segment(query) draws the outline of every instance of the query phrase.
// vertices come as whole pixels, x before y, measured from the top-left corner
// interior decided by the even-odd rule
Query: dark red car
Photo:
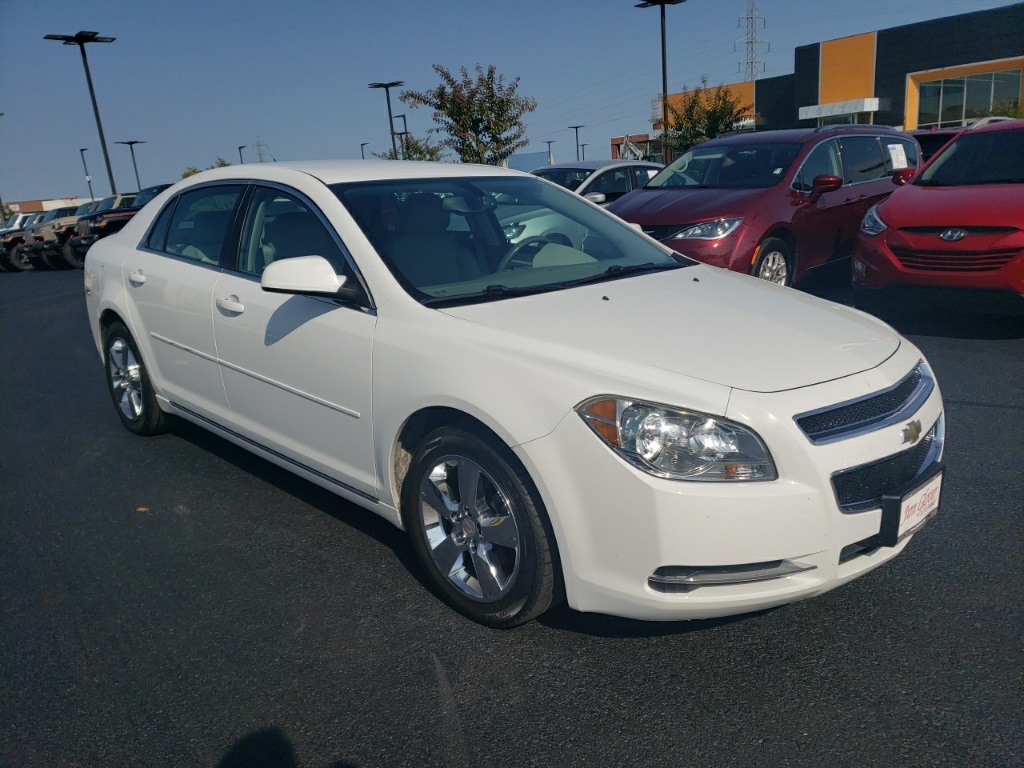
[[[651,179],[643,189],[632,191],[606,208],[625,220],[640,225],[644,232],[680,253],[714,265],[750,274],[784,285],[794,284],[814,269],[850,257],[860,222],[868,208],[894,191],[891,179],[894,170],[919,167],[919,145],[907,134],[882,126],[836,126],[823,128],[758,132],[721,137],[695,146]]]
[[[870,305],[877,289],[904,286],[990,290],[1004,294],[1015,304],[1024,293],[1024,119],[987,125],[962,132],[905,185],[867,212],[860,229],[852,265],[852,275],[859,302]],[[907,180],[905,171],[893,179],[896,183]]]

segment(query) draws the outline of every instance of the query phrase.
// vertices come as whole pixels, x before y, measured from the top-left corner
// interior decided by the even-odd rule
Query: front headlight
[[[877,204],[869,209],[865,215],[860,228],[862,232],[870,236],[876,236],[880,234],[889,227],[880,217],[877,210]]]
[[[691,239],[714,240],[723,238],[733,232],[743,220],[742,216],[735,218],[723,218],[691,225],[684,228],[674,235],[672,239]]]
[[[754,481],[773,480],[777,478],[775,466],[765,445],[755,433],[741,425],[715,416],[656,404],[613,397],[599,397],[580,404],[576,409],[578,414],[609,447],[633,465],[655,476],[671,479],[701,481]]]

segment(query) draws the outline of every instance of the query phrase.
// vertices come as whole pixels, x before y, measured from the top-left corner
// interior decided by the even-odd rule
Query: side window
[[[258,277],[270,263],[282,259],[313,255],[322,256],[330,262],[338,274],[345,274],[346,262],[340,249],[325,226],[311,207],[296,196],[280,190],[261,187],[254,192],[246,215],[238,257],[238,271]]]
[[[166,204],[166,205],[159,215],[155,223],[150,232],[147,242],[147,247],[154,250],[162,251],[166,250],[166,240],[169,222],[178,199],[176,198]]]
[[[628,171],[624,168],[615,168],[600,174],[586,189],[586,193],[595,192],[605,194],[608,202],[615,200],[629,192]]]
[[[885,165],[886,175],[891,176],[894,170],[904,168],[917,168],[919,164],[919,153],[917,143],[910,138],[882,136],[881,140]]]
[[[200,188],[180,195],[170,219],[164,251],[207,264],[219,264],[222,250],[231,222],[232,213],[244,189],[243,185],[223,185]]]
[[[651,178],[657,173],[657,169],[640,166],[636,166],[631,169],[633,177],[633,185],[635,189],[643,188]]]
[[[840,143],[845,183],[855,183],[876,180],[884,177],[886,173],[886,167],[878,137],[872,136],[848,136],[840,138]]]
[[[834,141],[829,140],[815,147],[807,156],[793,183],[793,189],[802,192],[812,192],[814,178],[820,175],[828,175],[842,177],[842,170],[836,146]]]

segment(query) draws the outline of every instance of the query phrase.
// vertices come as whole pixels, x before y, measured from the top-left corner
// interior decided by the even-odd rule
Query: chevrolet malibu
[[[900,553],[939,506],[945,422],[939,387],[921,352],[883,323],[860,313],[756,279],[702,265],[667,249],[581,197],[526,174],[490,167],[434,163],[336,161],[227,167],[201,173],[165,191],[117,233],[96,243],[85,260],[85,286],[90,321],[116,414],[138,436],[159,433],[173,416],[188,419],[407,530],[428,582],[449,605],[485,626],[510,627],[530,620],[564,599],[575,610],[654,620],[708,618],[764,609],[820,594],[862,575]],[[577,245],[535,237],[509,243],[501,222],[519,206],[541,207],[586,234]]]

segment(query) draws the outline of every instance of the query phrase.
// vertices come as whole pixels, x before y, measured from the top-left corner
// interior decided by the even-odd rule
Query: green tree
[[[685,89],[678,105],[669,104],[669,118],[668,135],[670,147],[674,152],[684,152],[697,144],[715,137],[722,133],[733,129],[736,123],[748,116],[748,109],[728,87],[708,88],[706,76],[702,76],[699,86],[690,92]]]
[[[1018,119],[1024,119],[1024,104],[1017,101],[1004,101],[995,103],[989,111],[985,113],[985,116],[1003,116]]]
[[[429,138],[419,139],[407,133],[403,138],[402,144],[404,151],[400,149],[396,154],[395,150],[390,149],[382,153],[373,153],[378,159],[394,160],[403,158],[409,160],[432,161],[442,161],[445,149],[444,145],[431,142]]]
[[[436,131],[446,136],[441,145],[450,149],[464,162],[499,165],[517,150],[527,146],[523,116],[537,108],[536,99],[517,95],[518,76],[506,85],[502,75],[498,75],[493,64],[485,70],[477,64],[475,79],[462,67],[458,78],[443,66],[435,64],[432,68],[442,81],[436,88],[424,91],[403,91],[399,98],[411,108],[425,106],[433,109],[433,120],[439,127]]]
[[[205,168],[204,170],[209,170],[215,168],[226,167],[231,165],[231,163],[227,161],[222,157],[218,156],[213,164]],[[187,178],[201,172],[199,168],[193,165],[194,166],[187,166],[182,174],[182,178]]]

